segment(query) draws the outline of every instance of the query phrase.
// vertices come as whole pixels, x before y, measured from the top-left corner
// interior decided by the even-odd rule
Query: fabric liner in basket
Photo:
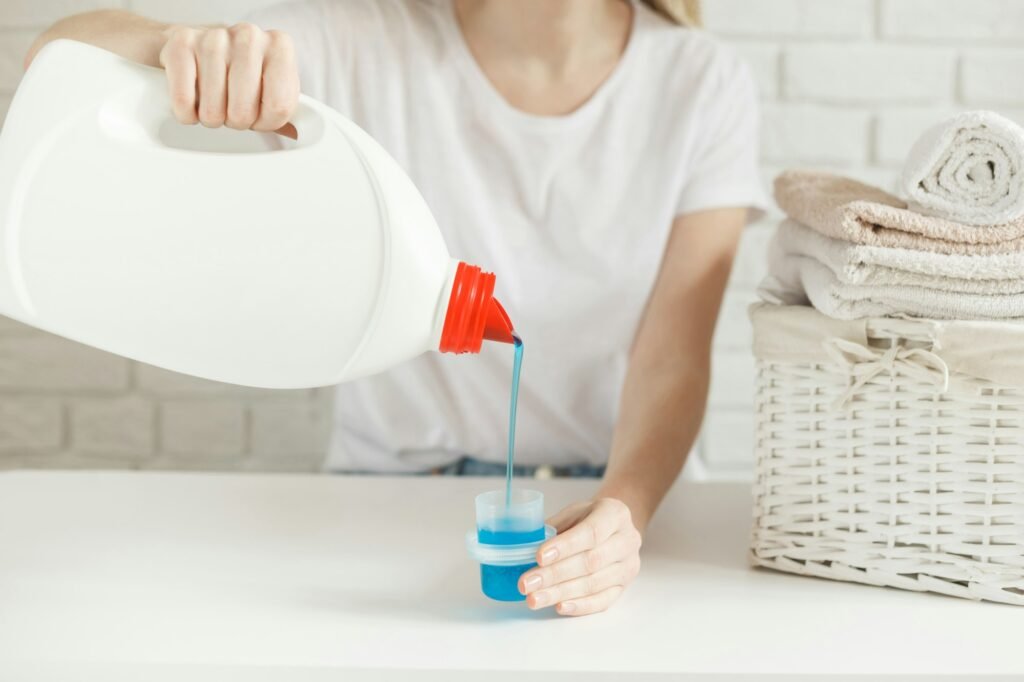
[[[759,303],[750,307],[758,369],[755,508],[751,558],[755,564],[794,573],[1024,606],[1024,360],[1024,324],[1012,322],[974,322],[901,319],[833,320],[807,306],[782,306]]]

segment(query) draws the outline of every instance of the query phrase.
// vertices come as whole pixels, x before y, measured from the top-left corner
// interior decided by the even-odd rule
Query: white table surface
[[[13,472],[0,475],[0,680],[270,680],[522,679],[511,671],[559,672],[558,679],[646,679],[665,672],[700,680],[710,674],[956,674],[972,680],[983,674],[1024,675],[1024,609],[780,574],[747,567],[750,497],[744,484],[677,484],[649,531],[640,578],[609,613],[574,620],[489,601],[480,594],[476,567],[464,556],[463,537],[473,520],[473,495],[498,486],[496,479],[414,478],[82,472]],[[590,493],[593,482],[544,481],[548,510]]]

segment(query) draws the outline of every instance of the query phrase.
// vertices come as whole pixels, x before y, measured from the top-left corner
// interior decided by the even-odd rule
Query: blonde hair
[[[691,28],[699,28],[702,24],[700,0],[643,0],[644,3],[674,23]]]

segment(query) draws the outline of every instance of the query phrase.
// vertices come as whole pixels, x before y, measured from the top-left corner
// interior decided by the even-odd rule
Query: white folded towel
[[[785,252],[777,239],[769,246],[769,274],[758,289],[759,297],[770,303],[785,305],[812,305],[825,315],[842,320],[900,315],[938,319],[1003,319],[1024,318],[1024,294],[981,294],[954,292],[933,288],[900,284],[854,284],[841,281],[833,270],[815,258]]]
[[[862,245],[828,237],[789,218],[780,224],[772,238],[780,258],[787,255],[811,257],[828,267],[840,283],[882,286],[909,286],[938,289],[953,292],[985,294],[1003,294],[1024,293],[1024,252],[1013,252],[988,256],[975,256]]]
[[[906,161],[902,177],[902,188],[910,208],[920,213],[978,226],[1010,223],[1024,217],[1024,129],[1008,119],[989,111],[971,111],[954,116],[930,128],[917,140]]]

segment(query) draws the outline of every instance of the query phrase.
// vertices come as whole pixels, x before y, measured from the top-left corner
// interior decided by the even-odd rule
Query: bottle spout
[[[511,344],[515,342],[512,323],[501,304],[493,296],[496,278],[494,274],[484,272],[478,267],[459,261],[454,275],[451,293],[446,311],[438,350],[447,353],[479,353],[484,339]]]
[[[487,310],[483,338],[487,340],[505,343],[514,343],[514,338],[513,334],[514,328],[508,315],[499,301],[495,298],[491,298],[490,303]]]

